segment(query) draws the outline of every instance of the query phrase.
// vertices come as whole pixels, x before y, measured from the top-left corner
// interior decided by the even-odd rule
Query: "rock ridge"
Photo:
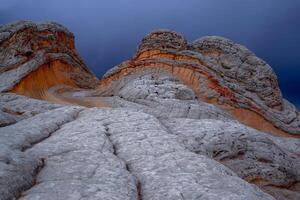
[[[171,73],[194,90],[199,98],[207,102],[217,105],[230,112],[238,119],[246,124],[264,131],[276,132],[280,134],[283,132],[296,135],[300,133],[300,122],[299,113],[295,107],[289,102],[283,98],[277,82],[277,77],[270,66],[245,47],[235,43],[228,39],[222,37],[212,36],[203,37],[191,43],[187,43],[183,36],[173,31],[163,30],[150,33],[143,39],[133,59],[124,62],[106,73],[100,83],[104,85],[109,84],[110,80],[116,80],[123,76],[150,68],[157,68]],[[234,109],[242,109],[249,114],[252,118],[259,118],[268,122],[277,128],[268,128],[260,127],[259,122],[252,122],[244,116],[239,116]]]

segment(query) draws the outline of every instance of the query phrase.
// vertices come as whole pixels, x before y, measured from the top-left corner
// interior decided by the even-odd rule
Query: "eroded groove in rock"
[[[81,112],[76,120],[64,125],[50,137],[26,151],[26,155],[33,157],[41,157],[45,158],[46,165],[40,173],[37,179],[37,184],[29,190],[24,193],[21,199],[65,199],[69,198],[74,199],[122,199],[137,200],[137,186],[136,179],[127,171],[126,164],[114,154],[114,150],[113,146],[106,135],[106,127],[98,121],[99,115],[91,115],[90,111],[86,110]],[[53,196],[53,191],[56,194]]]
[[[111,138],[111,134],[109,130],[109,126],[108,125],[104,123],[105,124],[101,124],[105,127],[105,134],[109,142],[112,146],[113,152],[114,155],[123,162],[124,162],[125,166],[126,166],[126,170],[130,173],[130,168],[128,164],[127,164],[125,160],[124,160],[120,157],[119,157],[117,153],[117,149],[113,142],[112,143],[110,136]],[[143,200],[142,195],[141,188],[141,184],[137,177],[134,176],[136,183],[136,190],[137,200]]]
[[[22,96],[11,93],[1,93],[0,96],[0,113],[2,113],[0,119],[0,126],[6,126],[6,123],[9,122],[8,125],[13,124],[19,121],[36,115],[40,113],[47,112],[47,111],[62,107],[61,105],[56,104],[52,104],[48,102],[32,99]]]
[[[139,112],[133,112],[128,110],[120,109],[110,110],[112,109],[95,109],[90,111],[89,116],[97,116],[99,122],[109,127],[110,137],[111,141],[116,147],[117,155],[124,160],[128,164],[131,171],[140,181],[142,194],[142,199],[181,199],[183,195],[187,199],[194,199],[200,196],[210,199],[218,199],[222,193],[224,199],[273,199],[237,177],[233,172],[214,161],[209,159],[204,156],[197,155],[188,151],[177,142],[176,137],[167,133],[165,129],[156,118],[150,115]],[[224,183],[230,182],[230,185]]]
[[[1,164],[1,175],[0,183],[1,187],[0,192],[1,199],[12,199],[19,196],[25,190],[31,187],[35,182],[36,177],[40,170],[44,165],[44,161],[42,157],[38,158],[35,156],[29,156],[22,152],[25,148],[31,147],[35,143],[49,136],[52,132],[57,131],[62,124],[72,121],[80,109],[72,107],[60,108],[51,111],[36,115],[35,117],[23,120],[13,125],[1,128],[0,129],[0,141],[4,141],[1,144],[1,152],[0,156]]]

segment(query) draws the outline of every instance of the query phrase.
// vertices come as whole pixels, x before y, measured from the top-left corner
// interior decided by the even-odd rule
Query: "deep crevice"
[[[41,158],[39,159],[40,163],[38,163],[36,168],[32,171],[32,175],[33,179],[31,182],[31,184],[26,186],[22,188],[20,188],[19,187],[18,192],[15,196],[15,199],[17,200],[23,197],[23,193],[29,190],[36,185],[37,185],[37,177],[38,175],[45,166],[45,159],[43,158]]]
[[[131,172],[130,168],[128,164],[125,160],[118,156],[117,152],[117,148],[116,147],[110,138],[111,134],[109,130],[108,124],[103,124],[103,125],[105,128],[105,135],[107,136],[107,140],[111,143],[113,150],[113,152],[112,153],[125,164],[125,167],[129,174],[130,174],[137,180],[136,183],[137,196],[137,200],[141,200],[143,199],[142,196],[142,189],[141,189],[142,187],[140,182],[136,176],[132,173]]]
[[[39,158],[39,162],[41,163],[38,163],[36,168],[32,171],[32,175],[33,179],[30,184],[29,184],[25,187],[23,187],[17,188],[17,195],[15,195],[16,200],[21,198],[23,193],[29,190],[36,185],[37,185],[37,178],[39,174],[45,166],[46,159],[44,158]],[[61,129],[62,126],[68,123],[75,121],[83,110],[78,110],[74,116],[70,121],[67,121],[59,125],[58,126],[56,129],[48,133],[47,137],[44,137],[32,143],[30,143],[30,146],[24,147],[21,148],[20,151],[23,152],[34,147],[34,145],[39,143],[45,140],[50,137],[51,137],[52,134]]]
[[[137,184],[137,200],[142,200],[142,187],[140,181],[138,181]]]

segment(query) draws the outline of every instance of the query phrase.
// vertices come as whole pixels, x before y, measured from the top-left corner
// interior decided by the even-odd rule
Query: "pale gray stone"
[[[25,55],[15,55],[14,47],[0,51],[0,199],[46,200],[56,199],[159,200],[205,199],[210,200],[238,200],[299,199],[299,190],[291,188],[300,182],[299,138],[276,137],[253,129],[241,124],[225,111],[212,104],[206,103],[198,99],[194,91],[170,73],[153,68],[128,74],[120,77],[104,89],[100,87],[96,90],[77,90],[70,95],[75,98],[100,97],[112,108],[90,108],[55,104],[10,93],[2,93],[12,88],[26,76],[45,62],[45,54],[50,60],[57,59],[78,67],[91,74],[77,55],[73,55],[68,50],[57,53],[44,49],[39,51],[26,62],[23,57],[33,51],[29,45],[19,46]],[[283,99],[277,85],[276,76],[270,67],[246,48],[227,39],[219,37],[206,37],[189,44],[181,34],[167,30],[160,30],[147,35],[140,46],[135,57],[148,50],[159,49],[163,52],[200,59],[219,79],[220,84],[233,90],[238,100],[236,107],[251,109],[244,103],[248,100],[254,103],[265,113],[264,117],[283,130],[293,133],[299,133],[299,117],[298,112],[293,105]],[[44,23],[19,22],[0,27],[0,46],[17,32],[29,28],[39,31],[63,32],[70,37],[74,37],[68,30],[56,23]],[[178,61],[164,58],[156,60],[144,60],[138,63],[146,67],[152,61],[170,65],[187,65],[197,68],[203,67],[193,61]],[[212,89],[205,90],[206,78],[200,76],[201,82],[199,87],[204,89],[204,96],[212,98],[217,97],[221,101],[229,103],[227,99]],[[106,73],[107,79],[130,64],[125,62]],[[77,80],[87,87],[91,82],[85,82],[85,76],[80,76]],[[209,54],[208,51],[219,51],[220,55]],[[259,180],[263,180],[264,184],[260,185]]]

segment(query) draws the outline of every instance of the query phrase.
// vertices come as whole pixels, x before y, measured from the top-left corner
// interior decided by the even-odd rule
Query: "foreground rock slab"
[[[219,195],[228,199],[273,199],[256,188],[241,179],[233,172],[224,166],[202,155],[198,155],[186,149],[179,143],[174,135],[169,133],[167,129],[162,125],[158,119],[148,114],[122,109],[85,109],[81,107],[71,107],[67,106],[36,115],[23,120],[13,125],[7,126],[0,129],[1,141],[5,141],[5,148],[7,153],[1,156],[6,159],[5,167],[1,170],[6,176],[1,179],[1,196],[5,199],[11,198],[15,195],[25,199],[53,199],[53,195],[58,199],[164,199],[196,199],[200,197],[210,199],[218,199]],[[16,167],[28,169],[28,173],[16,170]],[[13,187],[9,180],[19,183]],[[14,162],[23,160],[27,162]]]

